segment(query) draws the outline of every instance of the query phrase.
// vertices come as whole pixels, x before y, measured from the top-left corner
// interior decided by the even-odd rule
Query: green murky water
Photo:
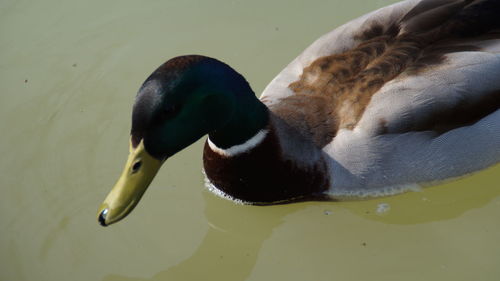
[[[496,280],[500,277],[500,166],[453,183],[399,196],[366,201],[331,203],[307,203],[270,207],[239,206],[215,197],[204,190],[201,169],[201,142],[172,158],[163,168],[138,207],[126,220],[108,228],[99,227],[95,211],[119,175],[127,154],[131,107],[136,90],[149,73],[165,60],[176,55],[195,53],[216,57],[228,63],[244,74],[258,93],[290,61],[315,38],[354,17],[394,1],[200,1],[4,1],[0,2],[0,171],[0,281],[179,280]]]

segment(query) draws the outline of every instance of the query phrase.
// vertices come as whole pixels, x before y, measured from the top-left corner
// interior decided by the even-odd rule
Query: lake
[[[202,171],[202,140],[167,161],[134,212],[123,221],[106,228],[98,226],[96,210],[117,179],[127,158],[132,103],[139,86],[154,69],[170,57],[186,54],[201,54],[217,58],[229,64],[246,77],[256,93],[260,93],[271,79],[316,38],[351,19],[396,1],[315,0],[311,1],[95,1],[20,1],[4,0],[0,3],[0,150],[2,157],[0,164],[0,281],[49,281],[216,280],[316,280],[454,280],[500,280],[500,165],[462,179],[411,193],[362,201],[306,203],[267,207],[241,206],[214,196],[205,189]]]

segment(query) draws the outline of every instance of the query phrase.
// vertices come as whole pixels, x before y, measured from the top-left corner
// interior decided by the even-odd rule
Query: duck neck
[[[240,96],[237,96],[229,115],[228,120],[223,126],[209,133],[209,137],[208,141],[212,148],[224,151],[234,148],[244,149],[249,143],[256,144],[262,140],[266,133],[265,129],[269,122],[269,113],[267,107],[258,99],[255,96],[251,90],[248,90],[251,92]]]
[[[327,174],[327,167],[320,150],[314,147],[314,145],[298,136],[296,131],[282,123],[276,116],[269,112],[269,121],[266,127],[249,140],[243,144],[224,149],[215,148],[210,139],[205,143],[203,159],[205,173],[208,179],[207,186],[211,191],[218,195],[241,203],[256,204],[270,204],[306,200],[322,200],[326,196],[325,192],[329,186],[329,178]]]

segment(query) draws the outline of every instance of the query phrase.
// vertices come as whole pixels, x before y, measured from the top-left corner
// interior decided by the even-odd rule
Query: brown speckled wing
[[[354,129],[364,114],[374,95],[380,92],[385,85],[414,76],[425,75],[448,63],[448,55],[456,53],[466,53],[472,56],[476,53],[489,52],[483,48],[485,42],[496,42],[500,37],[500,0],[456,1],[424,0],[398,18],[391,24],[382,25],[374,21],[362,27],[353,37],[357,43],[350,49],[343,52],[317,58],[305,68],[297,80],[287,85],[294,93],[271,107],[273,111],[308,136],[320,147],[328,144],[340,129]],[[436,107],[432,110],[427,110],[425,115],[414,115],[407,126],[399,126],[396,131],[385,127],[385,121],[379,123],[381,128],[380,132],[400,133],[406,130],[434,130],[440,133],[472,123],[500,108],[500,88],[487,90],[481,96],[470,101],[465,98],[452,103],[447,107]],[[500,74],[500,65],[496,70]]]

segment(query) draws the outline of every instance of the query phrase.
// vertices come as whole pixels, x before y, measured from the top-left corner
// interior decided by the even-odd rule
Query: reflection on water
[[[436,186],[424,188],[422,192],[411,192],[397,196],[388,197],[371,200],[365,204],[351,204],[346,202],[349,210],[358,215],[364,216],[368,218],[390,224],[410,225],[452,219],[456,218],[473,209],[480,208],[488,204],[500,196],[500,186],[499,181],[500,169],[500,164],[479,173],[465,178]],[[381,216],[375,212],[376,206],[382,203],[390,204],[391,210]]]
[[[322,34],[356,16],[395,1],[390,0],[368,1],[241,1],[225,0],[203,1],[56,1],[5,0],[0,2],[0,152],[2,156],[0,163],[0,280],[28,281],[149,280],[398,280],[498,280],[500,252],[500,187],[500,166],[452,183],[398,196],[351,202],[320,202],[268,207],[239,206],[215,197],[203,189],[201,166],[202,141],[176,156],[166,163],[138,206],[126,220],[107,228],[100,227],[96,220],[96,209],[116,180],[127,154],[131,107],[135,93],[146,76],[167,58],[182,54],[195,53],[216,57],[230,64],[247,77],[257,94],[290,61],[305,47]],[[391,209],[384,213],[376,213],[379,204],[387,204]]]
[[[228,201],[223,201],[205,191],[204,195],[206,220],[210,227],[197,250],[188,258],[176,265],[171,266],[155,274],[150,278],[135,278],[112,274],[105,277],[102,281],[189,280],[205,280],[208,276],[212,280],[247,280],[255,265],[262,245],[272,234],[275,228],[280,226],[284,221],[284,217],[293,217],[295,213],[299,213],[311,207],[324,211],[316,212],[315,216],[336,216],[340,209],[344,209],[365,219],[391,224],[413,225],[456,218],[468,211],[485,206],[493,199],[500,197],[500,190],[495,180],[500,170],[500,165],[478,175],[472,176],[460,181],[447,184],[433,188],[427,188],[421,192],[411,192],[399,196],[380,198],[355,202],[338,202],[304,203],[282,206],[263,207],[235,205]],[[377,207],[381,204],[387,204],[392,208],[388,211],[383,213],[377,212]],[[467,192],[472,186],[476,188],[476,192]],[[360,241],[361,246],[365,247],[367,242]],[[331,231],[331,235],[335,235],[335,231]],[[308,239],[306,234],[302,239]],[[333,220],[332,225],[338,223]]]
[[[207,221],[210,227],[197,250],[187,259],[178,264],[156,274],[151,278],[128,278],[116,275],[110,275],[103,279],[104,281],[127,280],[204,280],[208,277],[212,280],[245,280],[250,274],[255,264],[264,241],[268,239],[274,228],[280,225],[283,221],[283,217],[289,214],[305,208],[304,204],[298,204],[286,206],[261,207],[239,206],[227,201],[223,201],[205,191],[204,196],[206,204],[205,212]]]

